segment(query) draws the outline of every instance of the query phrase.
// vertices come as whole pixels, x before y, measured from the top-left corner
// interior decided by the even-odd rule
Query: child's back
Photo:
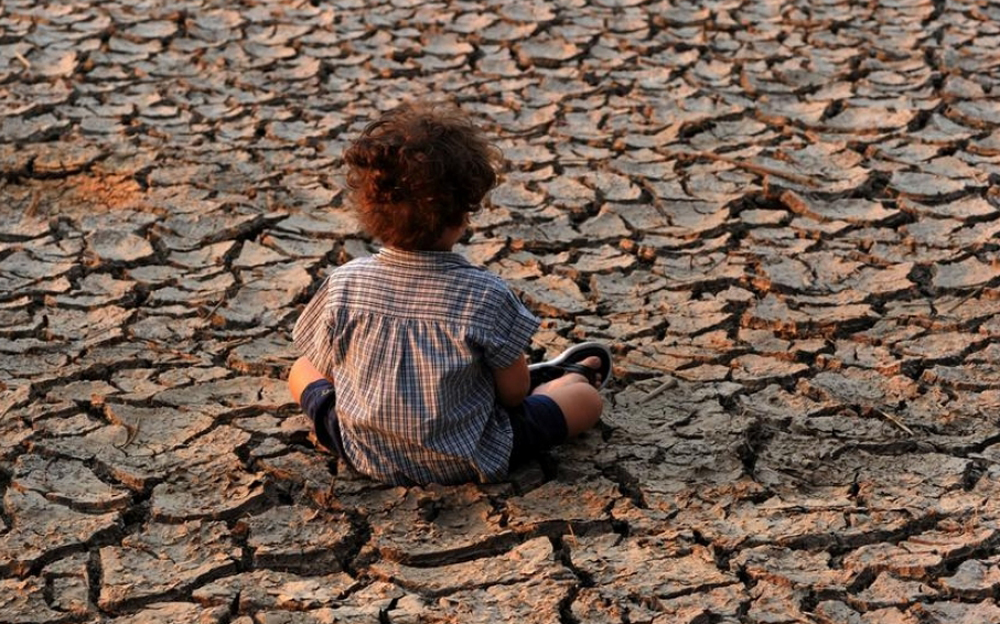
[[[494,481],[505,476],[512,438],[509,420],[501,413],[494,394],[492,368],[507,366],[519,356],[539,322],[524,309],[499,278],[452,252],[411,252],[385,248],[375,256],[353,261],[335,270],[307,308],[296,328],[295,342],[317,369],[332,371],[346,458],[359,470],[381,480],[394,483]]]

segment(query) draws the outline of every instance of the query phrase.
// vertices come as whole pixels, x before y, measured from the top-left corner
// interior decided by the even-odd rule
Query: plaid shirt
[[[335,384],[338,415],[346,458],[358,471],[392,484],[483,482],[495,481],[506,477],[513,436],[508,415],[496,401],[492,370],[510,366],[524,352],[539,323],[499,277],[451,252],[413,252],[384,248],[376,256],[354,260],[334,270],[298,319],[293,334],[296,347]]]

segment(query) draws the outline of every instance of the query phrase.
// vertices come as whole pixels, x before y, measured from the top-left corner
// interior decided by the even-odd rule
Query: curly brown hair
[[[477,211],[484,197],[497,183],[502,155],[468,116],[454,106],[419,103],[406,103],[388,112],[367,126],[343,155],[347,166],[347,187],[363,228],[386,245],[407,250],[431,250],[447,228],[462,224],[469,213]]]

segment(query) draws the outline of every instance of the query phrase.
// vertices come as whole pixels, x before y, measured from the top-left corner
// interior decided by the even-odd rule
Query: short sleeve
[[[509,288],[503,286],[496,298],[496,312],[494,321],[488,333],[488,337],[484,345],[486,362],[493,369],[506,368],[515,362],[519,356],[523,355],[540,324],[540,320],[532,314]]]
[[[293,329],[293,342],[298,352],[306,357],[315,368],[325,374],[329,374],[333,362],[332,343],[332,334],[330,324],[331,316],[329,312],[329,290],[330,278],[327,278],[302,312]]]

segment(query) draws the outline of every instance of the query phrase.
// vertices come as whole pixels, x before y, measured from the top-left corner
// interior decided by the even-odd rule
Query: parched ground
[[[987,0],[726,0],[394,1],[2,0],[0,21],[0,622],[257,623],[782,624],[976,624],[1000,622],[1000,243],[1000,6]],[[463,252],[507,278],[545,323],[532,348],[539,359],[584,338],[612,343],[618,361],[602,427],[501,485],[389,489],[350,474],[315,445],[283,386],[292,323],[331,266],[373,251],[342,202],[340,150],[370,118],[407,97],[456,99],[496,135],[512,165]]]

